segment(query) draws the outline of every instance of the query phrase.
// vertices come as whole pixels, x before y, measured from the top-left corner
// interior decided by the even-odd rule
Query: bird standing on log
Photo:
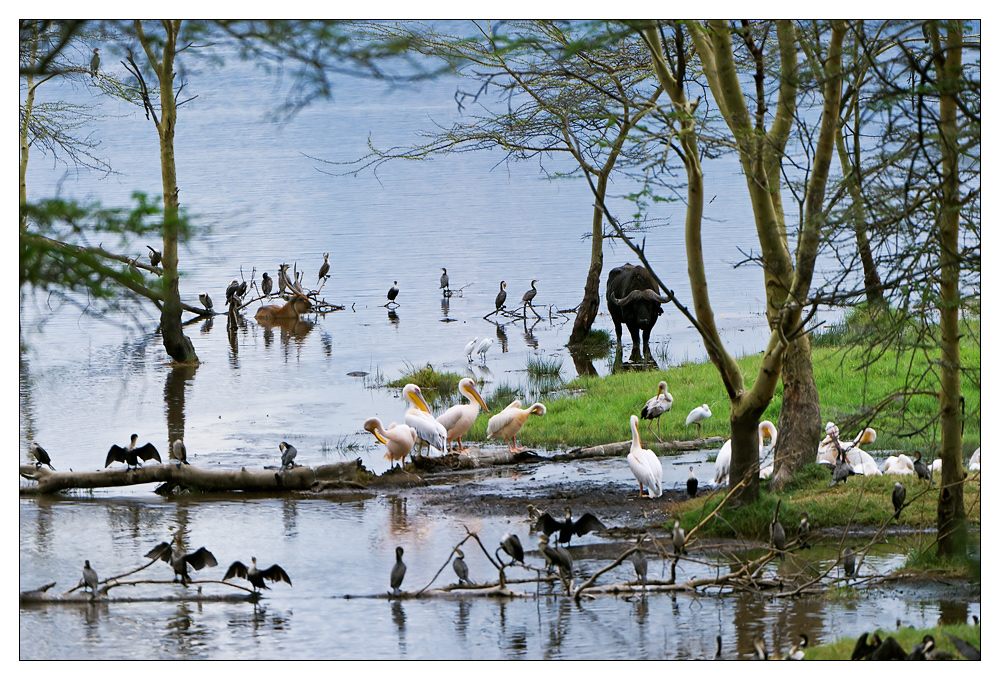
[[[853,577],[855,574],[856,561],[855,563],[855,553],[853,547],[847,547],[842,551],[841,558],[845,574],[848,578]]]
[[[657,395],[649,399],[643,407],[640,414],[641,418],[650,421],[647,425],[652,435],[651,421],[656,419],[657,425],[657,439],[662,442],[660,435],[660,424],[659,419],[662,415],[670,410],[673,402],[673,397],[667,390],[667,383],[664,381],[660,381],[658,387]]]
[[[399,294],[399,290],[397,286],[398,282],[394,281],[392,286],[387,292],[387,304],[391,303],[395,303],[396,298]]]
[[[162,462],[159,453],[153,444],[147,443],[141,447],[136,448],[136,443],[138,435],[134,433],[131,436],[131,441],[127,448],[123,448],[116,445],[112,445],[107,455],[105,467],[116,461],[126,463],[128,468],[134,468],[140,466],[139,459],[146,461],[154,458],[158,463]]]
[[[49,454],[36,442],[31,442],[29,445],[29,452],[36,462],[35,461],[36,468],[40,468],[43,464],[48,466],[51,470],[55,471],[55,469],[51,462]]]
[[[606,526],[592,514],[587,512],[574,522],[571,516],[571,507],[565,507],[565,520],[561,521],[555,519],[547,512],[541,515],[535,525],[535,530],[548,535],[552,535],[558,532],[556,543],[569,544],[574,534],[580,538],[590,532],[606,530]]]
[[[161,560],[169,564],[173,568],[175,582],[179,577],[181,583],[186,586],[191,580],[188,574],[188,567],[198,570],[208,567],[217,566],[217,561],[214,555],[203,546],[192,553],[185,554],[178,547],[163,541],[144,556],[155,561]]]
[[[363,426],[365,430],[373,434],[379,442],[386,446],[386,452],[383,457],[389,460],[391,465],[398,460],[401,468],[406,456],[409,455],[417,439],[417,433],[415,429],[404,424],[391,423],[388,429],[384,428],[379,418],[372,417],[366,420]]]
[[[83,573],[83,582],[85,589],[89,588],[92,595],[96,595],[96,589],[99,583],[99,578],[97,573],[91,566],[89,560],[85,560],[82,575]]]
[[[330,265],[328,259],[330,253],[324,253],[324,261],[319,270],[319,274],[318,276],[317,283],[323,280],[323,278],[327,276],[330,270]]]
[[[397,546],[395,550],[396,556],[396,561],[392,569],[390,577],[390,584],[393,590],[392,594],[397,597],[401,594],[399,589],[405,576],[406,570],[406,566],[402,559],[405,550],[401,546]]]
[[[288,468],[293,466],[293,461],[297,454],[297,449],[286,442],[282,442],[278,445],[281,452],[281,462],[283,468]]]
[[[181,438],[177,438],[172,445],[171,457],[178,461],[178,464],[188,464],[186,453],[186,448]]]
[[[199,299],[201,303],[206,310],[212,310],[213,302],[208,293],[199,293]]]
[[[449,279],[446,268],[442,268],[442,274],[440,278],[440,284],[439,289],[444,290],[445,297],[451,296],[450,295]]]
[[[505,281],[500,281],[500,289],[495,299],[495,303],[496,311],[500,311],[504,307],[507,296],[505,289]]]
[[[516,437],[532,414],[544,416],[547,408],[541,403],[537,402],[527,409],[520,408],[521,402],[515,399],[503,410],[490,418],[487,425],[487,439],[492,439],[499,436],[503,438],[508,444],[509,451],[516,453],[526,449],[523,447],[516,447]]]
[[[243,578],[250,582],[256,592],[262,589],[271,589],[264,583],[265,579],[276,583],[282,581],[292,585],[290,578],[283,568],[276,564],[264,570],[258,570],[256,557],[251,557],[252,565],[248,567],[239,561],[235,561],[231,564],[222,580],[225,581],[234,577]]]
[[[647,581],[648,562],[644,554],[641,550],[636,550],[630,557],[636,572],[637,579],[645,586]]]

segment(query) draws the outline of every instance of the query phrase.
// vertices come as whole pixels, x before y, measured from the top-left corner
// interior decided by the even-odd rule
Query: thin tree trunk
[[[812,365],[811,346],[811,336],[803,335],[798,338],[786,349],[782,365],[782,381],[783,385],[782,404],[778,425],[778,437],[775,446],[775,465],[772,483],[776,488],[782,488],[794,472],[806,464],[815,462],[818,443],[821,439],[822,423]]]
[[[940,270],[941,383],[940,400],[942,438],[940,456],[942,463],[941,486],[937,510],[938,554],[949,556],[964,555],[967,547],[967,525],[963,493],[961,388],[960,379],[959,309],[961,299],[959,286],[960,260],[958,252],[960,205],[958,173],[958,134],[956,92],[961,74],[961,54],[962,34],[959,21],[949,21],[946,43],[942,54],[936,23],[929,21],[927,33],[934,47],[937,84],[940,89],[942,197],[938,222]]]
[[[570,347],[582,343],[591,329],[600,309],[600,281],[603,268],[603,214],[600,207],[595,207],[592,228],[592,240],[591,261],[585,285],[584,296],[578,308],[572,331],[568,343]],[[603,187],[600,179],[598,185],[599,190]],[[607,180],[602,178],[604,187]]]

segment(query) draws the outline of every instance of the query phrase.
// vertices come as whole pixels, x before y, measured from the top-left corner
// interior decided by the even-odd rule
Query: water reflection
[[[443,297],[441,300],[441,305],[442,317],[441,321],[446,322],[456,321],[456,319],[449,319],[450,299],[447,297]]]
[[[409,530],[409,525],[407,513],[407,500],[405,497],[391,496],[387,498],[389,505],[389,530],[395,536],[401,536],[407,534]]]
[[[398,646],[405,656],[406,648],[406,633],[405,629],[406,623],[406,615],[402,603],[398,600],[391,601],[391,618],[396,627],[397,631]]]
[[[184,439],[185,427],[185,398],[186,390],[192,383],[199,364],[175,364],[167,374],[165,380],[164,393],[168,438],[168,446],[178,439]],[[172,447],[168,455],[173,457]]]
[[[536,325],[539,323],[540,319],[535,320],[532,324],[530,328],[527,325],[527,319],[525,319],[523,323],[524,339],[527,345],[530,349],[537,350],[539,346],[538,341],[533,332]]]
[[[398,330],[399,322],[399,317],[396,311],[390,308],[387,315],[389,321],[392,326]]]

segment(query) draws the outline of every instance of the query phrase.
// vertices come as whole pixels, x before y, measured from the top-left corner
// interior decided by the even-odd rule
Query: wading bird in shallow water
[[[524,557],[524,553],[522,545],[517,535],[515,534],[506,533],[501,540],[500,547],[506,554],[512,558],[513,562],[519,562],[523,564]],[[500,557],[497,554],[498,562]]]
[[[490,338],[485,338],[479,342],[476,348],[476,352],[480,357],[482,362],[485,364],[486,358],[486,354],[492,345],[494,341]]]
[[[689,466],[690,475],[687,481],[686,486],[687,493],[690,499],[696,497],[698,489],[698,481],[694,472],[693,466]]]
[[[565,507],[565,520],[561,521],[555,519],[547,512],[540,516],[534,527],[536,531],[548,535],[552,535],[558,532],[556,543],[570,544],[573,535],[580,537],[590,532],[606,530],[606,526],[591,513],[586,513],[574,522],[571,516],[571,508]]]
[[[642,487],[646,487],[646,497],[657,498],[662,495],[662,464],[652,450],[642,448],[638,430],[638,416],[630,415],[630,425],[632,432],[632,443],[627,459],[630,468],[639,484],[640,490],[640,498],[644,496]]]
[[[29,452],[36,462],[35,461],[36,468],[40,468],[43,464],[48,466],[51,470],[55,471],[55,469],[51,462],[49,454],[39,445],[35,442],[29,443]]]
[[[715,466],[714,484],[729,484],[729,472],[732,453],[731,439],[725,441],[716,459]],[[763,457],[764,453],[764,441],[767,437],[773,445],[778,435],[778,430],[771,421],[762,421],[758,426],[759,457]]]
[[[188,567],[198,570],[208,567],[218,566],[215,556],[203,546],[192,553],[185,554],[178,548],[170,543],[162,542],[144,556],[155,561],[160,560],[170,564],[175,574],[174,578],[175,582],[179,578],[182,585],[187,585],[191,580],[188,574]]]
[[[445,291],[445,296],[450,295],[449,279],[446,268],[442,268],[442,274],[440,278],[440,284],[439,288]]]
[[[462,445],[461,437],[471,429],[479,413],[480,406],[489,413],[487,405],[478,391],[472,378],[464,378],[459,381],[458,390],[470,403],[454,405],[435,419],[446,429],[446,442],[447,450],[451,451],[451,443],[457,439],[459,452],[468,452],[467,448]]]
[[[373,417],[366,420],[363,426],[365,430],[374,435],[379,442],[385,445],[387,450],[383,457],[389,460],[391,465],[398,460],[401,468],[406,456],[409,455],[417,439],[417,433],[415,429],[404,424],[391,423],[386,430],[379,419]]]
[[[707,404],[704,404],[693,409],[688,415],[685,423],[687,427],[693,424],[697,424],[697,438],[701,439],[700,429],[701,425],[701,421],[709,418],[713,415]]]
[[[497,311],[500,311],[504,307],[507,295],[505,288],[505,281],[500,281],[500,289],[495,299],[495,306]]]
[[[673,397],[667,390],[667,384],[664,380],[659,382],[657,395],[649,399],[643,407],[640,414],[640,418],[650,421],[647,425],[652,435],[651,422],[655,419],[657,423],[657,439],[662,442],[660,435],[660,424],[659,419],[662,415],[670,410],[673,402]]]
[[[395,550],[396,556],[396,561],[392,569],[390,577],[390,585],[392,589],[392,594],[397,597],[401,594],[399,589],[405,576],[406,570],[406,566],[402,559],[404,550],[401,546],[397,546]]]
[[[469,362],[472,362],[474,353],[477,346],[478,340],[478,335],[470,342],[465,346],[465,350],[464,352],[467,356]]]
[[[96,595],[96,589],[99,583],[98,573],[91,567],[89,560],[85,560],[82,575],[83,573],[83,582],[85,589],[89,588],[92,595]]]
[[[182,440],[178,438],[173,443],[171,457],[178,461],[178,464],[188,464],[186,452],[186,448]]]
[[[413,405],[407,410],[404,416],[404,424],[415,429],[418,439],[418,450],[420,441],[432,448],[444,452],[446,448],[447,434],[446,428],[434,418],[426,401],[417,385],[409,383],[403,387],[402,396]]]
[[[223,578],[223,582],[234,577],[243,578],[250,582],[256,592],[261,589],[271,589],[264,583],[265,579],[276,583],[282,581],[293,585],[288,575],[279,565],[275,564],[264,570],[258,570],[256,557],[251,557],[252,565],[248,567],[239,561],[235,561],[231,564]]]
[[[516,446],[516,437],[524,426],[531,414],[542,416],[546,414],[546,407],[542,404],[537,402],[527,409],[520,409],[520,400],[515,400],[503,410],[489,419],[487,429],[487,439],[492,439],[496,437],[501,437],[508,442],[509,451],[517,453],[526,449]]]
[[[323,280],[323,278],[327,276],[330,270],[330,265],[328,259],[330,253],[324,253],[324,261],[319,270],[317,282],[318,283]]]
[[[278,445],[281,452],[281,462],[283,468],[288,468],[292,466],[297,453],[296,448],[286,442],[282,442]]]
[[[462,550],[456,548],[457,557],[453,561],[453,568],[459,579],[459,585],[476,585],[469,577],[468,567],[464,560],[464,554]]]
[[[157,450],[151,443],[147,443],[141,447],[136,448],[137,434],[132,434],[130,443],[127,448],[123,448],[116,445],[112,445],[107,455],[105,467],[116,461],[126,463],[127,467],[132,468],[140,466],[139,459],[146,461],[153,459],[160,463],[161,459]]]
[[[387,295],[387,303],[394,303],[399,293],[399,290],[397,286],[398,281],[394,281],[392,287],[388,290]]]

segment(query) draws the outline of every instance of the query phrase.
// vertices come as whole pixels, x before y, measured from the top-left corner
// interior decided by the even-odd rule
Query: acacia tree
[[[561,154],[570,156],[576,168],[569,173],[545,168],[551,178],[577,173],[589,178],[598,199],[592,214],[590,266],[568,344],[571,348],[584,340],[599,312],[604,232],[602,204],[614,173],[627,175],[630,169],[641,168],[661,141],[648,130],[661,115],[657,103],[663,90],[649,76],[641,43],[633,36],[595,34],[595,25],[580,22],[526,21],[490,23],[472,22],[474,36],[445,35],[426,25],[372,25],[371,32],[383,39],[403,39],[415,51],[447,60],[463,75],[479,83],[476,93],[460,91],[455,96],[464,115],[462,120],[424,135],[429,141],[410,147],[378,150],[359,160],[356,172],[393,159],[425,159],[433,155],[491,149],[504,150],[507,160],[526,160]],[[465,111],[475,105],[479,113]]]
[[[746,33],[748,25],[734,31],[725,21],[674,23],[675,42],[679,42],[683,31],[690,35],[715,103],[730,132],[746,176],[764,263],[768,318],[772,331],[754,383],[748,390],[735,360],[726,352],[715,324],[705,274],[701,226],[704,195],[704,183],[693,119],[698,103],[687,100],[682,73],[666,55],[664,38],[655,23],[635,24],[647,44],[655,74],[674,105],[679,150],[688,176],[686,242],[695,324],[702,336],[710,359],[718,370],[729,397],[732,450],[730,481],[734,504],[750,503],[759,496],[758,423],[776,388],[779,375],[785,382],[784,402],[798,403],[815,414],[785,428],[815,456],[816,432],[819,428],[817,399],[811,377],[811,359],[804,317],[822,229],[824,199],[841,96],[841,47],[847,23],[835,21],[830,28],[824,65],[823,106],[794,262],[786,242],[780,196],[781,158],[795,111],[798,74],[795,26],[789,21],[775,22],[780,67],[777,102],[770,131],[764,129],[766,105],[763,89],[763,35],[758,42]],[[742,38],[754,57],[757,107],[754,115],[748,110],[732,41],[733,33]],[[812,394],[796,394],[796,381],[812,386]],[[787,361],[793,367],[782,372]]]

